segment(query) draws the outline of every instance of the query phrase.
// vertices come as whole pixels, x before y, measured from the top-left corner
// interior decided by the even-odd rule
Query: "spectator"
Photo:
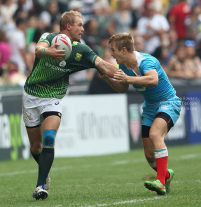
[[[96,2],[94,4],[94,13],[97,15],[104,15],[102,16],[107,15],[112,13],[112,12],[111,8],[109,4],[108,0],[96,0]]]
[[[26,76],[19,71],[18,69],[18,65],[12,62],[8,62],[7,66],[2,76],[1,83],[1,84],[5,86],[8,85],[17,85],[22,86],[24,85],[26,80]]]
[[[84,25],[86,23],[91,19],[96,18],[96,16],[94,12],[94,7],[96,0],[82,0],[82,7],[80,11],[81,11],[83,18]]]
[[[98,31],[98,23],[96,19],[94,18],[92,19],[91,19],[84,25],[85,31],[85,32],[82,36],[82,37],[85,42],[91,49],[97,53],[98,53],[98,51],[100,43],[100,37]]]
[[[160,62],[164,70],[168,67],[168,63],[171,58],[173,54],[172,50],[168,47],[170,46],[169,33],[167,32],[165,32],[160,35],[161,46],[160,44],[160,46],[156,48],[155,53],[154,51],[153,56],[157,58]]]
[[[145,52],[145,41],[143,37],[139,35],[135,35],[137,36],[134,36],[134,46],[136,51],[143,53]]]
[[[186,72],[184,64],[186,53],[185,46],[183,44],[179,44],[175,52],[175,53],[174,57],[173,55],[169,62],[168,67],[166,71],[167,75],[170,77],[184,78],[188,78]]]
[[[176,54],[170,59],[167,70],[166,72],[168,76],[173,77],[189,79],[195,79],[201,77],[200,74],[200,59],[199,61],[197,57],[195,57],[195,42],[190,40],[186,40],[183,45],[183,41],[182,43],[181,41],[176,50]]]
[[[29,16],[39,16],[40,14],[43,10],[43,8],[39,2],[39,0],[33,0],[32,4],[33,2],[33,4],[29,11]]]
[[[10,46],[7,41],[7,39],[4,32],[0,30],[0,76],[2,76],[4,68],[5,66],[6,68],[5,64],[7,64],[10,58],[11,50]]]
[[[176,31],[174,29],[170,29],[169,32],[169,39],[170,43],[169,47],[170,53],[171,51],[173,55],[174,54],[177,47],[178,41],[178,37]]]
[[[132,18],[130,10],[129,12],[130,6],[130,1],[124,0],[118,0],[117,3],[117,11],[115,11],[109,25],[108,30],[110,34],[111,35],[120,33],[125,32],[130,33],[130,29],[132,21]]]
[[[98,56],[100,56],[103,60],[104,56],[104,51],[107,47],[108,49],[108,44],[110,37],[111,36],[107,33],[106,33],[101,36],[100,37],[100,46],[98,52]]]
[[[61,14],[59,11],[59,9],[58,2],[54,0],[53,0],[49,2],[47,11],[43,11],[40,16],[41,21],[44,23],[44,26],[48,26],[49,25],[55,21],[59,21]]]
[[[185,67],[191,72],[192,76],[192,78],[200,78],[201,76],[201,63],[200,58],[196,56],[196,42],[193,40],[187,40],[185,41],[186,51],[186,56],[185,60],[184,64],[185,62]]]
[[[145,48],[145,52],[152,54],[159,45],[160,47],[160,34],[162,34],[164,32],[169,30],[169,24],[165,17],[163,15],[159,14],[157,14],[154,8],[154,5],[152,0],[146,0],[145,3],[145,11],[144,15],[138,22],[138,34],[142,36],[146,41]]]
[[[192,9],[192,13],[189,24],[188,29],[187,37],[190,38],[191,38],[197,41],[201,40],[201,5],[197,5]]]
[[[12,0],[2,0],[2,6],[0,8],[0,12],[3,19],[3,23],[6,24],[12,23],[13,21],[12,17],[17,9],[17,4]]]
[[[70,1],[68,4],[68,9],[71,10],[78,11],[79,13],[83,5],[81,1],[77,0],[72,0],[74,1]]]
[[[179,0],[177,4],[171,8],[169,15],[169,21],[171,28],[176,30],[178,37],[178,39],[182,39],[186,37],[187,33],[187,27],[186,22],[187,24],[187,19],[190,17],[191,11],[190,5],[185,1],[187,0]]]
[[[16,29],[13,33],[9,34],[9,37],[8,37],[11,48],[12,51],[10,60],[18,65],[19,70],[22,74],[26,74],[26,67],[27,63],[26,58],[26,41],[25,37],[26,27],[26,20],[24,19],[18,18],[16,21]]]
[[[2,0],[2,6],[0,2],[0,19],[1,19],[0,25],[1,31],[2,29],[5,33],[7,37],[7,34],[12,33],[13,30],[15,30],[15,26],[16,27],[12,17],[16,11],[17,9],[17,4],[10,0]]]
[[[137,24],[142,15],[141,14],[139,11],[140,10],[135,9],[137,8],[132,5],[131,15],[132,15],[131,31],[131,32],[133,36],[137,35]]]

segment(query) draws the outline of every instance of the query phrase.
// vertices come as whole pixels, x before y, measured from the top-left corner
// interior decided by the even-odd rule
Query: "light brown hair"
[[[66,28],[66,26],[68,23],[73,26],[75,22],[75,18],[77,17],[82,18],[82,16],[80,12],[71,10],[69,12],[65,12],[61,15],[60,20],[60,31],[65,30]]]
[[[114,43],[115,43],[116,48],[120,51],[124,46],[130,54],[132,52],[134,51],[134,40],[131,34],[125,33],[118,33],[120,34],[116,34],[112,36],[109,40],[109,44]]]

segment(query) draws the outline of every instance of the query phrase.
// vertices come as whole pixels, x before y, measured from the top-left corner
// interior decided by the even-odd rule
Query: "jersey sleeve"
[[[96,68],[95,61],[98,56],[97,55],[89,46],[83,44],[84,50],[85,51],[84,55],[84,59],[87,60],[88,63],[91,68]]]
[[[50,33],[46,33],[42,34],[42,35],[39,40],[38,43],[40,42],[44,42],[48,43],[48,46],[52,45],[51,44],[51,39],[53,38],[50,38]]]
[[[142,60],[139,68],[142,75],[143,74],[144,76],[144,73],[151,70],[156,70],[157,72],[157,66],[156,61],[151,58],[147,58],[143,60]]]

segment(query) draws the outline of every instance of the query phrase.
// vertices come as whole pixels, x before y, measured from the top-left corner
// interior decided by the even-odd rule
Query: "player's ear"
[[[122,50],[123,54],[125,54],[127,50],[126,47],[123,47]]]
[[[71,26],[68,22],[66,25],[66,30],[68,30],[68,32],[71,28]]]

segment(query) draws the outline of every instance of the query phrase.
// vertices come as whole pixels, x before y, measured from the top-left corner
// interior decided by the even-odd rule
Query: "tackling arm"
[[[113,65],[105,61],[99,57],[97,57],[95,63],[98,70],[104,74],[110,77],[111,78],[113,78],[115,73],[118,71],[118,68],[117,68]]]
[[[150,70],[144,73],[144,76],[126,76],[126,74],[121,70],[119,70],[114,76],[115,79],[120,81],[121,82],[130,84],[143,87],[150,87],[157,86],[158,84],[158,75],[156,71],[157,70]]]
[[[120,93],[124,93],[128,90],[129,86],[129,84],[125,83],[118,82],[118,81],[113,78],[110,78],[110,77],[106,75],[101,72],[98,71],[98,76],[106,80],[114,90]]]

